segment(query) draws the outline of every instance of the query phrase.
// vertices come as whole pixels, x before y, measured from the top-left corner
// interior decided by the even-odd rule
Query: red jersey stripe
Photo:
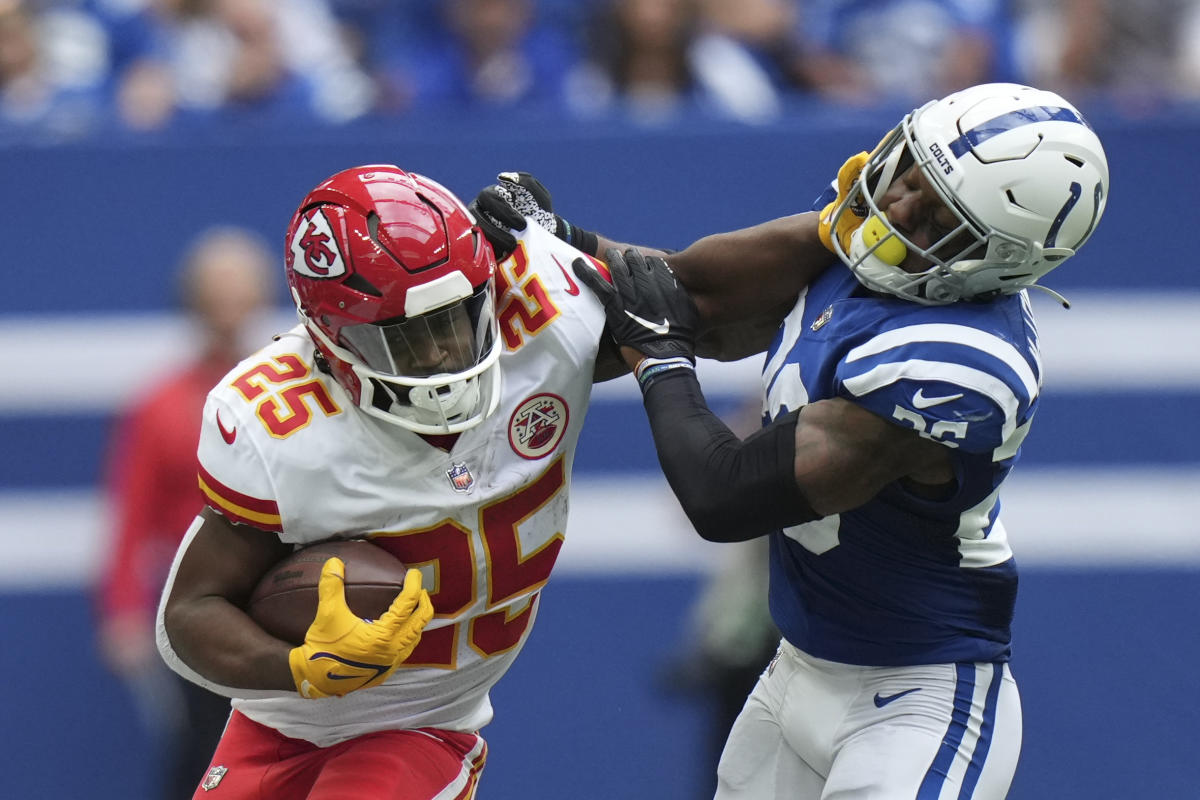
[[[282,533],[282,522],[277,503],[252,497],[236,491],[216,480],[201,466],[198,472],[198,478],[200,489],[216,510],[235,521]]]

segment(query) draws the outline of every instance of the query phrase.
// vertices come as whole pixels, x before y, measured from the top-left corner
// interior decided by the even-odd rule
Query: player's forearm
[[[240,609],[222,597],[210,596],[184,603],[168,604],[164,616],[165,628],[174,652],[185,665],[209,681],[222,686],[238,689],[296,691],[288,660],[291,645],[267,634]]]
[[[776,219],[743,229],[703,237],[681,251],[673,253],[637,245],[642,253],[664,255],[673,272],[688,290],[700,311],[701,331],[697,346],[697,355],[730,362],[764,351],[801,290],[837,260],[820,241],[817,212],[809,212]],[[612,248],[622,252],[632,246],[592,234],[601,257]]]
[[[614,248],[623,251],[627,249],[634,248],[648,255],[652,255],[665,256],[669,251],[644,245],[636,245],[617,241],[602,235],[597,234],[597,241],[596,252],[590,254],[602,260],[606,251]]]
[[[660,464],[671,488],[698,533],[707,540],[725,542],[748,540],[791,525],[819,518],[796,482],[794,473],[796,414],[787,414],[745,441],[740,440],[708,407],[692,369],[674,369],[644,387],[644,401]]]
[[[694,299],[703,319],[711,327],[760,318],[766,309],[782,309],[785,313],[800,291],[837,259],[820,243],[815,211],[776,219],[747,228],[703,237],[681,251],[667,256],[667,262]]]

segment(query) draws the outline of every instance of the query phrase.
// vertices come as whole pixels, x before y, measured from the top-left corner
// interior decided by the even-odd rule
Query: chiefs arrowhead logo
[[[227,444],[232,445],[237,437],[237,429],[235,425],[232,429],[226,429],[222,422],[218,411],[216,414],[216,423],[222,437]]]
[[[289,246],[292,259],[292,268],[299,274],[315,279],[339,278],[347,272],[347,266],[341,252],[330,221],[322,209],[318,208],[300,220]]]

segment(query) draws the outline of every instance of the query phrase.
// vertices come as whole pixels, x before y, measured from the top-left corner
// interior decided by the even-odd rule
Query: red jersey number
[[[547,582],[564,540],[560,531],[531,553],[522,553],[518,525],[548,503],[564,487],[564,466],[560,456],[534,482],[511,495],[484,506],[479,512],[480,536],[488,568],[481,587],[477,585],[475,541],[470,531],[450,520],[422,530],[374,535],[371,541],[391,552],[409,567],[424,567],[435,576],[427,585],[437,618],[454,618],[468,609],[482,596],[493,610],[470,619],[467,640],[470,647],[484,657],[498,655],[518,645],[528,629],[540,588]],[[405,666],[455,668],[461,622],[443,627],[427,630]],[[511,598],[528,595],[514,604]]]

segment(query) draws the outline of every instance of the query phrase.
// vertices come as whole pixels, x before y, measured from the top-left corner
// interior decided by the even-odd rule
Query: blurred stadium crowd
[[[342,124],[352,120],[493,109],[538,112],[585,119],[613,115],[655,125],[688,110],[752,123],[776,118],[791,98],[810,97],[858,108],[889,100],[908,104],[987,80],[1014,80],[1059,90],[1074,98],[1098,91],[1135,117],[1170,104],[1200,102],[1200,0],[0,0],[0,131],[8,140],[61,141],[127,132],[180,131],[263,121],[302,126]]]

